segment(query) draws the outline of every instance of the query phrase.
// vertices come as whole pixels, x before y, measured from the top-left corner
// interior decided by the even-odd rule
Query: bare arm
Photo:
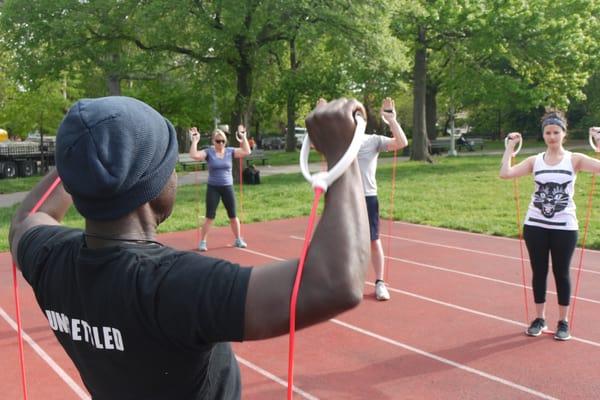
[[[328,319],[357,305],[362,298],[364,280],[370,257],[370,245],[365,200],[361,185],[356,185],[360,180],[358,165],[355,160],[350,168],[329,188],[325,198],[325,207],[309,249],[297,303],[297,327],[302,328]],[[245,340],[260,339],[288,333],[290,297],[297,268],[298,260],[289,260],[252,269],[246,302],[245,327]],[[342,99],[326,104],[321,104],[309,116],[306,121],[311,140],[317,149],[324,154],[330,168],[343,154],[351,141],[355,125],[352,112],[359,111],[366,115],[359,102]]]
[[[574,153],[572,157],[573,167],[576,172],[582,171],[594,173],[600,173],[600,160],[593,158],[581,153]]]
[[[520,133],[513,132],[508,135],[509,138],[508,143],[503,156],[500,171],[500,177],[503,179],[507,179],[519,177],[527,175],[532,172],[535,159],[535,156],[531,156],[514,166],[511,166],[511,160],[516,144],[522,139]]]
[[[395,140],[387,144],[386,151],[392,151],[402,149],[408,145],[408,141],[406,136],[402,128],[397,120],[394,101],[390,97],[386,97],[383,101],[381,109],[381,114],[386,123],[389,127],[394,139]]]
[[[251,149],[247,139],[247,132],[243,124],[238,126],[237,134],[242,140],[240,143],[240,147],[234,150],[234,158],[240,158],[245,157],[251,153]]]
[[[206,160],[206,152],[203,150],[198,150],[197,146],[200,140],[200,134],[197,128],[194,127],[189,130],[191,142],[189,153],[190,157],[195,160],[202,161]]]
[[[62,183],[57,186],[38,210],[37,212],[30,214],[31,211],[40,198],[43,196],[58,176],[56,169],[46,175],[27,195],[16,212],[12,219],[11,226],[9,232],[9,243],[11,247],[11,254],[16,260],[19,241],[25,232],[31,228],[40,225],[59,225],[72,203],[71,196],[64,189]]]

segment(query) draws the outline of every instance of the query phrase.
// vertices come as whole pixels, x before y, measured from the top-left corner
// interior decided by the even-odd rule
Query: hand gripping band
[[[236,138],[239,143],[242,143],[243,141],[243,137],[237,130],[236,133]]]
[[[522,137],[519,141],[519,144],[516,150],[512,153],[512,157],[515,157],[520,151],[522,147]],[[508,135],[505,139],[504,144],[505,142],[505,148],[509,147],[508,146],[508,142],[509,140]]]
[[[346,152],[338,162],[328,171],[324,171],[311,175],[308,166],[309,149],[311,144],[309,135],[305,135],[301,149],[299,162],[301,171],[306,180],[311,184],[313,188],[319,188],[326,192],[328,188],[335,180],[341,176],[355,159],[362,144],[366,125],[366,121],[362,116],[357,114],[355,118],[357,124],[352,141]]]
[[[599,152],[599,149],[596,143],[595,142],[591,130],[589,133],[589,143],[592,148],[595,152]]]

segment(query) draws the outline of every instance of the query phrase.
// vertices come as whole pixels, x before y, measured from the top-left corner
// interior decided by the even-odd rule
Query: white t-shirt
[[[377,192],[376,173],[378,156],[380,152],[387,151],[387,145],[395,140],[392,138],[380,135],[365,135],[362,144],[358,153],[357,158],[359,164],[365,196],[376,196]]]
[[[532,196],[524,224],[533,226],[537,226],[549,229],[566,230],[578,230],[578,223],[576,215],[576,207],[573,199],[576,176],[572,163],[572,152],[566,151],[561,162],[552,166],[545,163],[543,153],[538,154],[535,159],[533,171],[533,176],[535,183],[535,191]]]

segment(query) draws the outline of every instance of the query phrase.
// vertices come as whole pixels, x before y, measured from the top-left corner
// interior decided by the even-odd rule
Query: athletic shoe
[[[207,248],[207,244],[206,240],[202,240],[199,242],[198,249],[199,251],[204,252],[208,250]]]
[[[387,289],[384,281],[378,281],[376,284],[375,291],[376,299],[379,301],[385,301],[390,299],[390,295]]]
[[[554,339],[562,341],[566,341],[572,338],[571,337],[569,330],[569,326],[567,321],[562,320],[558,322],[557,328],[554,335]]]
[[[240,237],[239,237],[235,239],[233,246],[239,248],[246,248],[247,246],[246,242]]]
[[[534,336],[536,337],[542,334],[543,331],[547,330],[547,326],[544,318],[536,318],[527,329],[525,332],[528,336]]]

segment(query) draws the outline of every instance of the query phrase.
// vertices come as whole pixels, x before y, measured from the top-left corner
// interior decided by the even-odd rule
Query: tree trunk
[[[285,146],[286,152],[294,152],[296,148],[295,126],[297,107],[297,98],[295,90],[288,90],[287,99],[287,125],[286,144]],[[295,79],[298,64],[296,51],[295,38],[289,39],[290,55],[290,78]]]
[[[426,119],[427,135],[429,140],[435,140],[437,137],[437,100],[436,98],[438,90],[437,86],[428,79],[426,89]]]
[[[232,115],[230,127],[230,134],[233,134],[239,124],[243,124],[246,126],[251,126],[252,114],[250,104],[251,106],[252,85],[253,73],[251,63],[242,61],[236,68],[237,87],[237,91],[235,99],[234,108]],[[241,58],[244,60],[248,58]]]
[[[425,29],[422,27],[418,27],[418,34],[417,47],[415,53],[413,88],[413,138],[410,155],[410,160],[425,161],[431,161],[428,149],[428,143],[426,127],[425,101],[426,95],[426,46]]]
[[[364,107],[367,112],[366,122],[367,122],[365,133],[368,134],[384,134],[385,129],[385,125],[382,121],[380,115],[380,111],[377,106],[374,102],[374,98],[373,94],[369,93],[365,93],[362,102]]]
[[[108,95],[111,96],[121,96],[120,80],[119,76],[115,73],[109,73],[106,79],[107,86],[108,90]]]

